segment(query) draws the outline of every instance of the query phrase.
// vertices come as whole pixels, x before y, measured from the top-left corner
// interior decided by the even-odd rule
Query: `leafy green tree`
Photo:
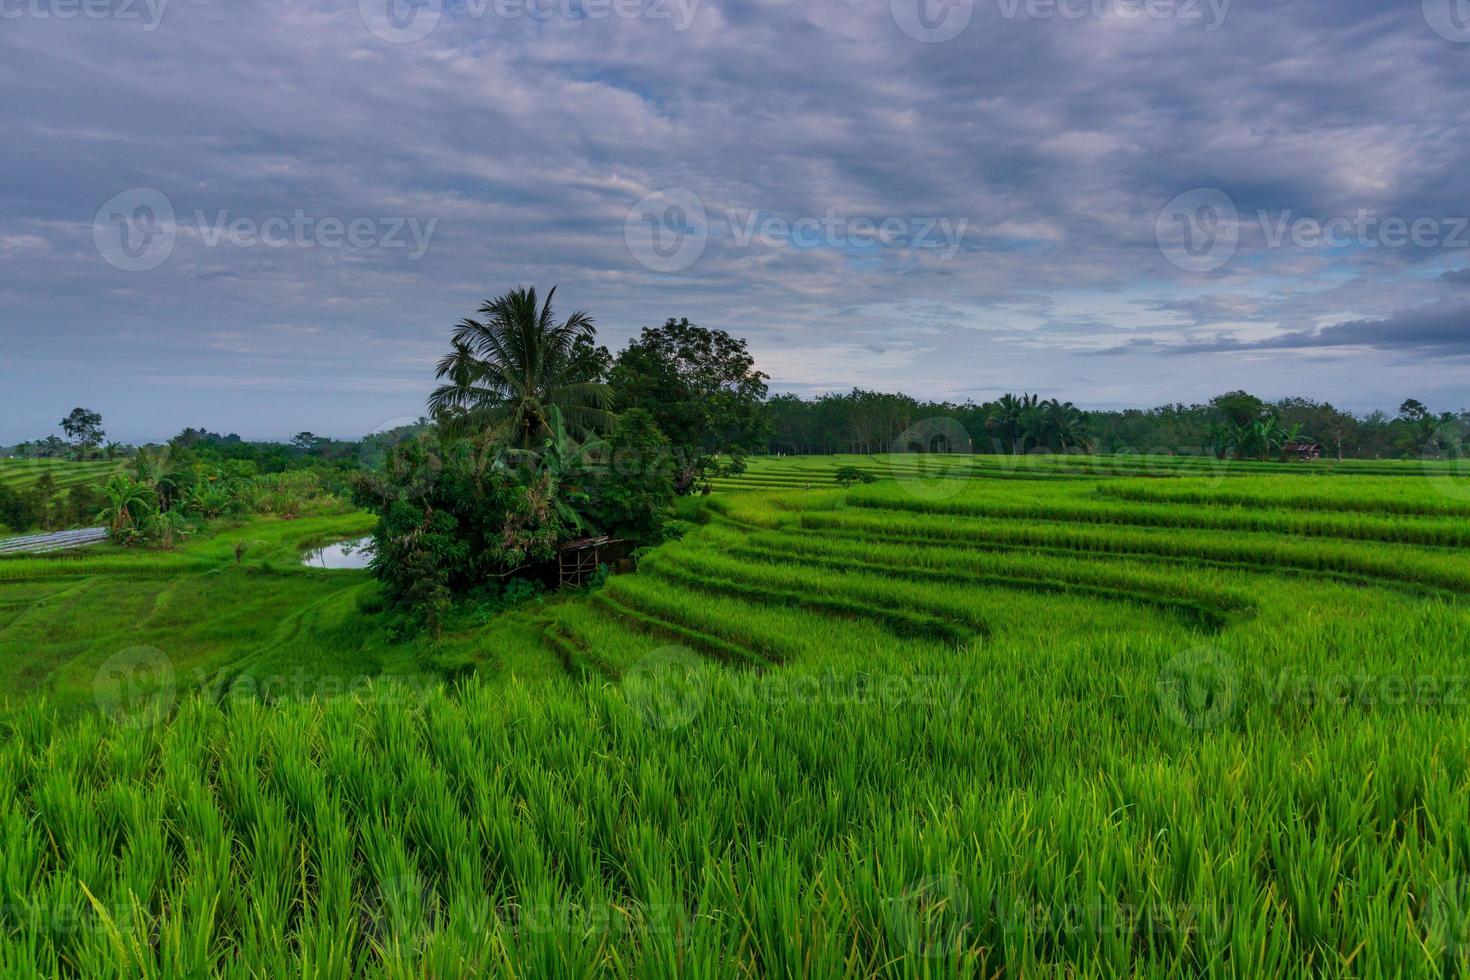
[[[1430,417],[1430,413],[1425,405],[1417,399],[1410,398],[1403,401],[1399,407],[1398,412],[1399,418],[1412,423],[1421,422]]]
[[[554,558],[557,545],[572,536],[572,528],[564,518],[568,478],[553,465],[508,455],[486,438],[458,439],[426,434],[404,441],[392,450],[381,471],[359,474],[354,481],[353,500],[378,514],[372,570],[384,585],[385,598],[417,624],[434,632],[442,628],[455,596],[514,574],[529,565]]]
[[[835,482],[846,489],[856,484],[869,484],[875,482],[875,477],[870,473],[851,465],[838,468],[834,476]]]
[[[987,419],[987,427],[1008,446],[1012,454],[1024,453],[1027,439],[1037,424],[1035,415],[1039,402],[1038,395],[1024,394],[1019,397],[1007,392],[992,407]]]
[[[1237,390],[1218,396],[1211,400],[1211,404],[1227,423],[1237,427],[1248,426],[1262,419],[1266,412],[1266,405],[1262,400],[1246,392]]]
[[[634,408],[624,411],[604,447],[605,461],[597,484],[594,512],[601,526],[615,537],[632,540],[645,545],[657,543],[661,538],[665,515],[674,497],[672,446],[646,410]]]
[[[1441,446],[1439,436],[1444,429],[1457,419],[1454,413],[1435,414],[1417,399],[1409,398],[1399,406],[1397,421],[1400,431],[1397,447],[1402,454],[1407,456],[1420,455],[1428,457],[1436,457],[1444,454],[1445,447]]]
[[[43,530],[51,531],[60,519],[57,483],[51,471],[47,470],[42,472],[30,489],[36,519]]]
[[[611,392],[601,379],[607,364],[607,350],[596,347],[593,319],[579,310],[558,324],[553,313],[554,286],[540,304],[534,288],[515,289],[481,305],[478,319],[464,319],[453,332],[451,352],[440,361],[436,376],[443,382],[429,397],[430,412],[450,436],[478,433],[523,449],[532,449],[550,434],[551,411],[558,408],[572,432],[579,437],[612,427]]]
[[[543,485],[561,487],[561,493],[550,496],[551,505],[567,526],[581,532],[593,530],[583,513],[590,501],[588,478],[592,454],[603,445],[596,440],[580,444],[570,436],[559,409],[553,406],[550,412],[548,436],[537,451],[505,447],[499,448],[494,464],[497,471],[509,473],[532,494],[531,488]]]
[[[292,447],[309,454],[319,452],[325,445],[331,441],[308,431],[303,431],[293,436],[290,443]]]
[[[157,496],[159,510],[170,510],[193,490],[202,478],[197,454],[191,448],[181,448],[172,444],[166,447],[145,447],[139,450],[133,461],[135,478]]]
[[[0,524],[14,531],[25,531],[36,527],[41,520],[33,496],[16,490],[7,484],[0,482]]]
[[[32,448],[33,455],[38,458],[59,458],[67,455],[69,448],[66,442],[53,434],[34,444]]]
[[[75,485],[66,492],[60,510],[60,522],[68,527],[93,526],[96,522],[98,513],[107,506],[107,498],[91,486],[84,485]]]
[[[71,441],[74,451],[83,456],[97,447],[106,438],[102,425],[103,420],[100,413],[81,407],[76,407],[59,424]]]
[[[1045,445],[1063,452],[1073,448],[1087,448],[1090,437],[1088,416],[1070,402],[1062,402],[1054,399],[1043,403],[1042,410],[1044,425],[1042,438]]]
[[[763,403],[768,391],[768,376],[757,370],[745,342],[717,329],[706,329],[682,319],[669,318],[662,327],[647,327],[619,354],[611,369],[610,382],[619,412],[641,407],[651,415],[655,425],[671,442],[677,465],[675,488],[685,494],[701,483],[720,455],[763,450],[772,429]]]

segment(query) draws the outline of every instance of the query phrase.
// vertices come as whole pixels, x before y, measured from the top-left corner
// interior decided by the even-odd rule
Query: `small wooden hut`
[[[557,548],[558,587],[579,586],[584,584],[594,575],[601,564],[615,557],[614,553],[625,549],[620,548],[625,542],[604,535],[570,540]]]

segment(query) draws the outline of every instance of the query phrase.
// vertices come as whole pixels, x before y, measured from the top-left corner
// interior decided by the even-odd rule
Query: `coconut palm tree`
[[[1086,440],[1087,418],[1073,403],[1053,399],[1043,403],[1042,407],[1045,413],[1048,445],[1054,440],[1060,451],[1065,453],[1070,447],[1082,447]]]
[[[1038,396],[1025,396],[1022,401],[1026,404],[1021,413],[1021,440],[1016,452],[1020,454],[1035,449],[1047,449],[1050,426],[1046,404],[1039,402]]]
[[[1036,394],[1024,394],[1019,398],[1007,392],[992,406],[987,422],[987,427],[995,431],[1009,443],[1012,454],[1023,454],[1028,433],[1028,425],[1032,423],[1032,417],[1040,401]]]
[[[429,397],[430,412],[449,434],[483,433],[521,449],[537,448],[552,432],[552,408],[558,409],[573,435],[580,437],[612,427],[611,390],[597,379],[600,373],[592,318],[579,310],[557,324],[552,309],[554,286],[540,306],[535,288],[515,289],[481,306],[478,319],[464,319],[454,330],[451,352],[440,361],[436,377],[445,381]]]

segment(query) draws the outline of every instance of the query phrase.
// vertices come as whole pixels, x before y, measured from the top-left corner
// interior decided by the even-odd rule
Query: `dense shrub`
[[[562,514],[564,484],[550,470],[529,465],[513,467],[491,447],[468,440],[443,440],[425,434],[393,449],[381,473],[361,475],[354,486],[354,501],[379,515],[372,569],[385,586],[385,597],[431,630],[441,627],[453,597],[533,562],[553,557],[557,544],[571,535]]]
[[[835,482],[841,486],[848,487],[858,484],[867,484],[875,482],[875,476],[854,466],[850,465],[839,467],[834,475]]]
[[[656,426],[650,413],[640,409],[632,409],[623,413],[604,446],[604,462],[600,479],[596,483],[595,519],[606,533],[643,544],[655,543],[661,538],[664,516],[674,497],[673,485],[674,463],[670,442]]]
[[[399,445],[390,453],[382,472],[360,475],[354,486],[354,501],[380,515],[371,567],[384,586],[385,597],[421,626],[440,630],[455,599],[514,578],[538,563],[554,559],[558,545],[578,536],[607,533],[643,544],[660,540],[665,513],[673,497],[673,462],[668,443],[647,412],[627,411],[606,443],[574,443],[555,418],[552,437],[537,451],[506,448],[485,438],[460,440],[427,433]]]

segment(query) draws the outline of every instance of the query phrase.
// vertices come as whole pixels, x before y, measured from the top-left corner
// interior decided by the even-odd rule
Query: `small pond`
[[[365,569],[373,556],[373,538],[369,536],[348,541],[336,543],[308,551],[302,557],[303,564],[313,567],[328,569]]]

